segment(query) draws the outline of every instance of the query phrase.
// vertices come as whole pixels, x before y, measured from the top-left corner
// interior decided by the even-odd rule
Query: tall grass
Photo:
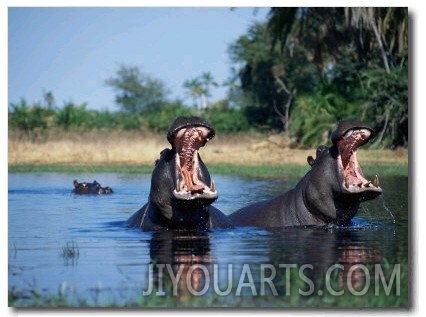
[[[141,131],[98,130],[86,131],[52,129],[45,135],[44,140],[32,141],[20,136],[9,130],[8,155],[9,172],[18,171],[83,171],[91,170],[100,172],[104,171],[121,172],[141,170],[146,171],[151,171],[154,163],[163,149],[171,147],[166,138],[166,133],[157,134]],[[310,168],[307,162],[307,156],[315,156],[315,149],[293,149],[268,142],[268,138],[260,134],[247,133],[226,135],[219,134],[198,151],[211,172],[215,174],[220,173],[261,176],[268,176],[291,174],[305,174]],[[408,175],[408,154],[407,150],[394,151],[390,150],[365,150],[361,148],[358,154],[358,158],[368,177],[376,174],[380,176],[392,170],[398,174]]]

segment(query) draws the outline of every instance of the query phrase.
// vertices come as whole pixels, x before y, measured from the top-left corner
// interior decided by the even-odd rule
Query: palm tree
[[[213,86],[217,87],[218,85],[214,80],[213,75],[209,72],[203,72],[200,77],[203,88],[203,93],[201,94],[202,108],[204,109],[208,107],[207,100],[206,98],[211,96],[210,91],[211,86]]]
[[[311,59],[321,71],[333,60],[337,60],[340,54],[339,48],[350,40],[356,41],[357,53],[360,60],[365,58],[371,54],[373,50],[379,49],[385,70],[389,74],[389,60],[393,59],[395,53],[400,53],[408,48],[408,9],[391,7],[369,8],[359,7],[355,8],[271,8],[268,15],[268,29],[272,37],[273,48],[280,41],[282,50],[291,43],[302,43],[306,48],[310,48]]]
[[[198,104],[197,100],[200,99],[201,107],[202,109],[206,109],[208,106],[207,99],[210,95],[210,90],[211,86],[218,86],[210,72],[204,72],[198,77],[191,79],[185,81],[183,87],[188,90],[187,94],[193,98],[194,106],[198,110]]]
[[[388,7],[384,8],[364,7],[357,7],[355,8],[345,8],[345,15],[347,24],[359,30],[364,28],[373,32],[378,47],[380,51],[384,66],[388,74],[390,73],[390,69],[388,60],[396,52],[400,53],[408,48],[408,12],[407,8],[400,8]]]
[[[52,109],[55,103],[55,99],[53,93],[50,91],[46,91],[48,92],[43,92],[43,96],[44,102],[48,109]]]
[[[188,95],[193,98],[193,104],[195,109],[198,110],[198,99],[199,97],[200,99],[204,92],[202,84],[198,78],[194,78],[192,79],[186,80],[183,85],[184,88],[187,89],[187,95]]]

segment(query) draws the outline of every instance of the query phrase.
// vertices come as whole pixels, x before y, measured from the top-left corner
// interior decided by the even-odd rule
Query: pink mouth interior
[[[179,165],[181,170],[182,180],[179,186],[178,190],[181,190],[193,193],[203,193],[207,186],[197,178],[198,158],[198,151],[200,147],[204,146],[209,139],[207,137],[209,131],[203,127],[189,127],[191,128],[181,129],[176,135],[174,141],[175,146],[178,152],[180,162]]]

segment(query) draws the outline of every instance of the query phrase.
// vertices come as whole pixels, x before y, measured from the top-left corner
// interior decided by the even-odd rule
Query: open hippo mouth
[[[212,131],[206,127],[202,126],[189,126],[180,129],[175,132],[173,140],[174,145],[177,151],[175,158],[176,170],[176,187],[173,194],[176,199],[183,200],[204,199],[213,200],[217,199],[218,195],[213,180],[210,184],[206,184],[204,178],[210,180],[209,175],[203,175],[203,169],[201,166],[198,152],[199,148],[205,145],[212,138]]]
[[[376,174],[373,181],[371,181],[366,179],[357,158],[356,154],[358,148],[368,142],[373,137],[373,132],[370,128],[364,127],[355,127],[347,130],[337,139],[333,140],[338,149],[339,154],[338,159],[338,163],[343,183],[341,187],[350,193],[363,193],[362,198],[365,199],[371,199],[381,194],[382,190],[379,186],[379,179]]]

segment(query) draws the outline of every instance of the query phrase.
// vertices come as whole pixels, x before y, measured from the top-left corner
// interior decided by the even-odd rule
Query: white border
[[[410,114],[410,125],[412,133],[410,140],[410,169],[412,173],[409,180],[412,200],[410,208],[415,215],[414,228],[412,250],[413,248],[413,309],[410,314],[423,316],[425,306],[420,297],[420,292],[423,288],[424,276],[424,257],[420,249],[420,241],[426,241],[422,227],[425,211],[418,200],[424,191],[420,180],[424,180],[424,170],[421,149],[426,141],[420,141],[419,128],[424,122],[424,109],[426,105],[423,101],[424,85],[419,77],[425,73],[424,51],[424,39],[420,38],[421,31],[426,30],[426,18],[419,3],[415,1],[376,1],[373,6],[408,6],[411,18],[413,19],[410,32],[410,40],[414,42],[410,54],[411,70],[415,73],[411,77],[413,81],[410,85],[412,90]],[[1,316],[23,315],[32,316],[47,314],[53,316],[61,316],[76,313],[84,315],[130,315],[139,316],[143,314],[163,316],[173,314],[220,314],[259,315],[259,310],[246,310],[242,311],[228,310],[215,310],[145,311],[129,311],[121,310],[117,311],[105,310],[98,311],[74,310],[69,311],[41,310],[30,311],[9,309],[7,305],[7,221],[7,152],[1,159],[2,182],[0,186],[2,197],[1,197],[3,221],[2,239],[4,239],[1,244],[3,257],[2,266],[4,276],[1,291],[2,306],[3,310]],[[57,0],[44,1],[14,0],[3,0],[0,5],[1,41],[3,48],[0,52],[2,66],[1,87],[1,94],[3,101],[1,109],[1,117],[6,123],[1,125],[0,137],[2,138],[2,144],[6,149],[7,143],[7,49],[7,8],[13,6],[200,6],[200,3],[165,1],[139,1],[135,0],[117,1],[61,1],[59,5]],[[335,314],[353,316],[363,313],[370,315],[381,314],[381,310],[333,311],[328,310],[310,311],[298,311],[275,310],[265,312],[270,314],[296,314],[322,316],[329,316]],[[371,1],[322,1],[318,3],[301,0],[297,2],[297,6],[372,6]],[[223,2],[219,1],[211,2],[203,2],[202,6],[265,6],[265,1],[251,1],[247,2],[235,1]],[[293,5],[289,2],[277,1],[269,1],[268,6],[274,6]],[[407,310],[385,310],[384,313],[392,312],[398,315],[407,315]]]

